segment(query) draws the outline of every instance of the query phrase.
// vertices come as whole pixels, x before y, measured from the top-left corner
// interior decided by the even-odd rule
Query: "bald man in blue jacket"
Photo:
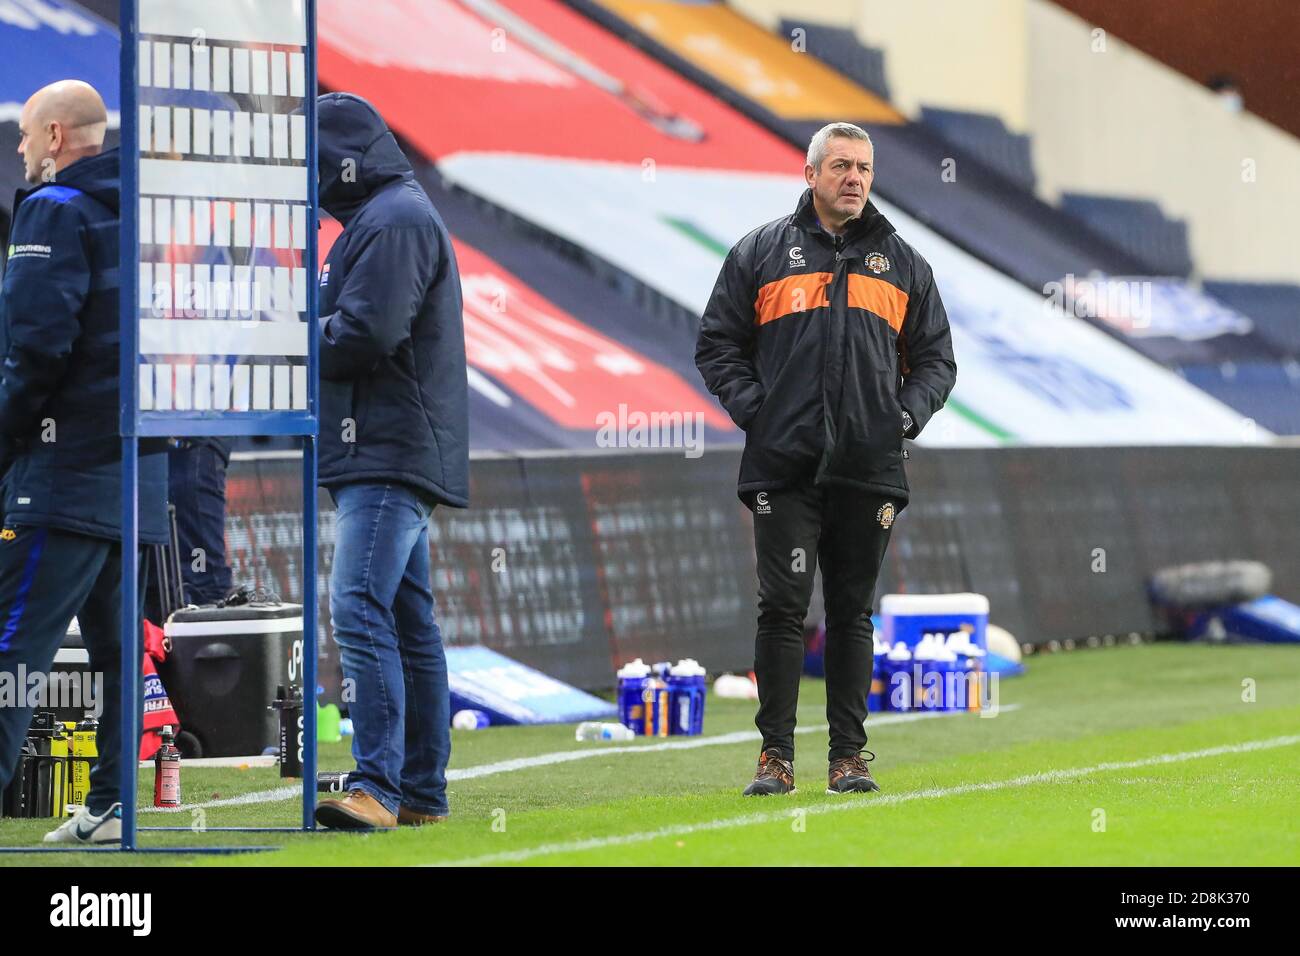
[[[0,531],[0,684],[23,690],[17,677],[48,672],[73,616],[78,619],[93,674],[103,676],[97,700],[82,702],[99,712],[98,755],[85,808],[46,837],[46,842],[111,843],[120,841],[120,759],[135,759],[136,745],[120,741],[121,469],[119,427],[119,309],[118,305],[119,151],[101,151],[108,118],[100,94],[83,82],[62,80],[35,93],[21,110],[19,150],[32,188],[18,193],[0,295],[0,469],[3,473],[3,527]],[[141,455],[139,473],[139,534],[142,544],[166,543],[166,457],[158,453]],[[33,713],[30,696],[0,702],[0,788],[10,781]]]

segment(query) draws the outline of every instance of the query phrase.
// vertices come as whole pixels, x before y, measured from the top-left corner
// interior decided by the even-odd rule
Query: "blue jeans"
[[[92,710],[100,709],[97,737],[98,758],[91,771],[87,806],[97,815],[120,800],[121,723],[121,592],[120,543],[45,527],[8,527],[13,536],[0,537],[0,671],[15,686],[20,674],[49,673],[72,617],[77,616],[91,671],[103,679]],[[10,782],[34,711],[23,701],[21,706],[0,706],[0,790]],[[129,749],[127,759],[135,760],[139,742]],[[135,666],[134,680],[141,681],[140,665]]]
[[[227,560],[225,535],[227,460],[208,440],[191,441],[183,447],[171,450],[168,455],[169,501],[175,507],[178,554],[184,599],[188,604],[214,604],[228,595],[232,589],[232,572]],[[145,617],[162,624],[161,602],[156,574],[149,574],[146,590]],[[195,548],[203,552],[202,571],[195,568]]]
[[[450,754],[450,699],[445,656],[433,603],[427,523],[433,509],[413,489],[400,483],[347,485],[330,491],[337,507],[336,536],[329,600],[334,638],[339,647],[345,683],[343,692],[354,725],[353,752],[357,767],[349,774],[347,788],[364,790],[395,814],[400,806],[422,814],[447,815],[445,771]]]
[[[225,542],[226,483],[226,461],[210,444],[195,443],[169,453],[169,499],[176,507],[177,533],[185,598],[191,604],[211,604],[227,596],[232,587],[232,573],[227,561]],[[199,547],[205,552],[204,571],[194,570],[193,551]]]

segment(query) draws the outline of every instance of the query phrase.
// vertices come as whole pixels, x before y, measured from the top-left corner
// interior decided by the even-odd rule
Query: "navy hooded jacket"
[[[4,470],[4,525],[51,527],[108,539],[121,539],[121,445],[119,427],[119,153],[116,148],[69,164],[53,181],[17,194],[0,300],[0,470]],[[139,536],[146,543],[166,543],[166,454],[142,454],[139,467]]]
[[[383,119],[367,101],[347,93],[331,93],[318,98],[320,204],[345,227],[325,262],[320,280],[319,335],[321,394],[319,482],[329,489],[351,483],[397,481],[413,487],[435,502],[460,507],[468,505],[468,392],[460,281],[449,233]]]

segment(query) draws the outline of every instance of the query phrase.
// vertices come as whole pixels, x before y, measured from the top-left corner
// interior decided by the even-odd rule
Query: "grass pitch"
[[[816,679],[803,682],[795,766],[798,793],[785,798],[741,799],[758,751],[751,703],[708,699],[705,738],[672,738],[621,745],[576,743],[571,725],[453,732],[451,820],[439,826],[362,835],[321,833],[142,832],[141,846],[271,845],[275,851],[234,856],[81,854],[70,855],[1,854],[0,865],[490,865],[1297,865],[1300,858],[1300,648],[1263,646],[1218,647],[1160,644],[1033,657],[1026,676],[1001,682],[997,717],[962,715],[900,720],[896,715],[874,715],[867,724],[882,794],[827,796],[824,686]],[[284,785],[275,769],[184,768],[182,813],[142,813],[141,826],[292,826],[301,822],[298,798],[265,799]],[[1,820],[0,846],[36,845],[53,820]],[[347,744],[321,745],[320,767],[339,770],[351,765]],[[140,803],[151,803],[152,771],[141,771]],[[260,802],[201,806],[245,795]]]

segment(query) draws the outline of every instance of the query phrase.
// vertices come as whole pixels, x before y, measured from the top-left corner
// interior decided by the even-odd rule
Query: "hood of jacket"
[[[391,183],[414,177],[412,167],[383,119],[372,105],[360,97],[349,93],[329,93],[319,97],[317,102],[319,182],[319,201],[322,207],[345,226],[376,191]]]
[[[97,155],[80,159],[58,172],[51,184],[71,187],[91,197],[112,211],[116,216],[120,211],[120,150],[115,147]],[[43,187],[38,186],[19,194],[23,199]]]

